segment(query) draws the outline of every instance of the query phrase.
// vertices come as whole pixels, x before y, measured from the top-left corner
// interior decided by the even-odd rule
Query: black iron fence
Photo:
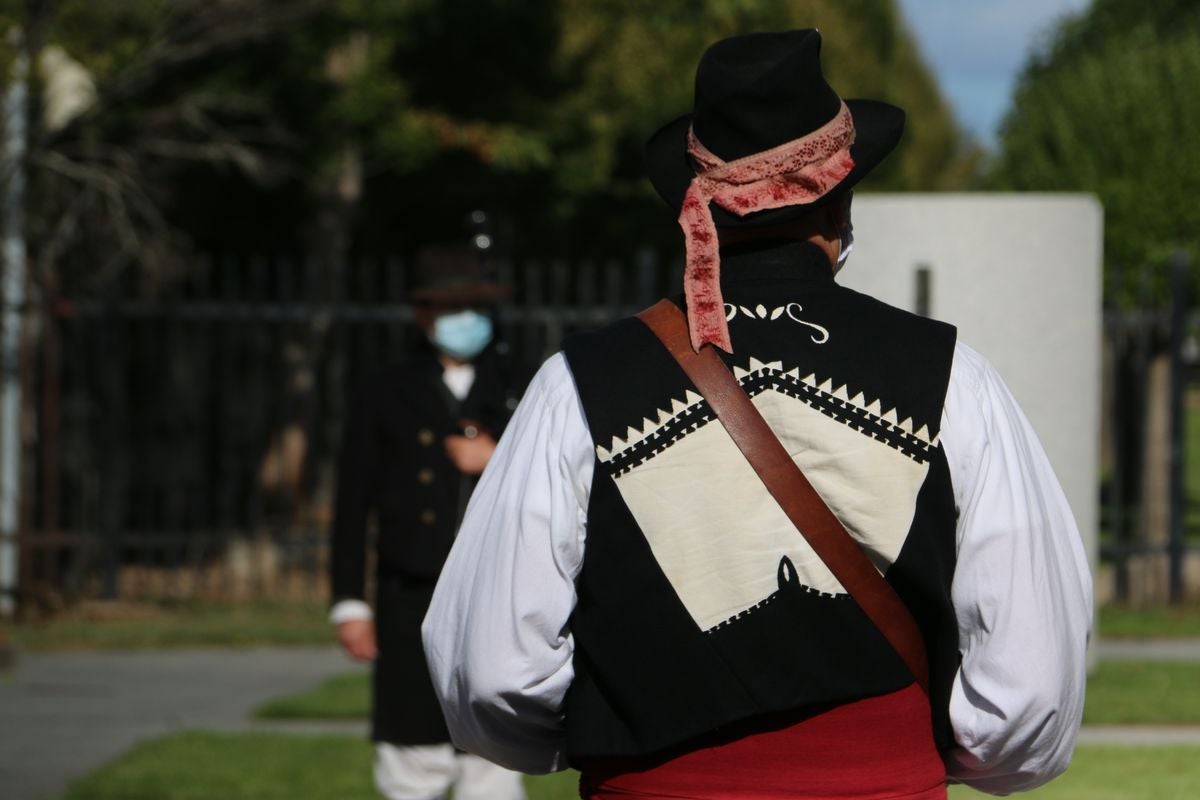
[[[18,587],[21,608],[36,609],[83,597],[161,598],[319,595],[323,594],[334,468],[346,392],[362,375],[396,358],[416,333],[405,297],[406,264],[398,259],[374,259],[340,267],[282,258],[214,258],[199,260],[167,287],[127,287],[107,300],[52,297],[27,318],[25,445]],[[1105,465],[1102,486],[1101,556],[1115,569],[1115,594],[1122,599],[1179,598],[1200,588],[1188,565],[1200,562],[1200,520],[1188,492],[1188,456],[1200,461],[1187,447],[1188,419],[1200,420],[1196,336],[1200,319],[1189,313],[1184,264],[1178,268],[1173,311],[1105,314]],[[680,268],[643,253],[623,260],[599,262],[544,261],[501,265],[502,277],[516,288],[512,299],[498,310],[501,338],[530,370],[557,347],[565,334],[632,313],[681,284]]]
[[[149,290],[129,287],[113,301],[52,298],[37,322],[36,346],[29,349],[27,420],[37,428],[27,455],[20,557],[19,598],[27,609],[81,597],[233,597],[322,592],[334,473],[345,393],[363,375],[398,357],[415,331],[405,298],[406,264],[400,259],[364,260],[347,268],[270,258],[214,258],[191,265],[173,285]],[[570,332],[628,315],[678,284],[680,266],[662,267],[646,251],[621,261],[500,264],[501,278],[515,287],[513,298],[497,310],[500,337],[516,361],[532,370]]]
[[[1105,457],[1102,472],[1100,550],[1102,561],[1112,569],[1112,598],[1141,605],[1180,601],[1200,597],[1200,314],[1195,311],[1188,258],[1179,253],[1170,264],[1169,307],[1152,311],[1108,311],[1105,315],[1105,371],[1102,431]]]

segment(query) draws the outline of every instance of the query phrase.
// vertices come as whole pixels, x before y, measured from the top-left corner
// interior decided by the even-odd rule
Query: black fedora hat
[[[696,69],[694,111],[669,123],[653,135],[646,146],[647,173],[657,192],[678,212],[696,171],[688,150],[688,131],[693,128],[695,137],[716,156],[727,162],[765,151],[810,134],[837,116],[843,101],[824,78],[819,61],[821,35],[816,29],[750,34],[723,39],[706,49]],[[737,216],[712,203],[711,215],[717,227],[738,227],[780,224],[796,217],[858,183],[896,146],[904,129],[905,111],[882,101],[851,99],[844,101],[854,121],[855,139],[849,150],[855,166],[834,188],[812,202]]]
[[[408,293],[410,300],[416,304],[443,306],[486,306],[502,301],[508,296],[510,288],[497,280],[491,265],[476,249],[468,245],[453,243],[434,243],[422,247],[416,255],[411,288]]]

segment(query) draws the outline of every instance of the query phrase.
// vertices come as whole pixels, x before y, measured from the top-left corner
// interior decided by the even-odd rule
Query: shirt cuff
[[[336,626],[350,621],[369,620],[373,619],[373,613],[370,607],[366,602],[356,599],[347,599],[336,602],[331,608],[329,614],[329,621]]]

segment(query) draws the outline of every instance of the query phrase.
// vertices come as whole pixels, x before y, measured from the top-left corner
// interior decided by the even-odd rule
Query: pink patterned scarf
[[[856,137],[852,118],[844,102],[838,114],[822,127],[803,137],[727,163],[709,151],[689,128],[688,149],[699,168],[684,197],[679,219],[685,237],[686,251],[685,292],[692,346],[698,351],[705,342],[732,352],[720,283],[719,241],[709,205],[710,201],[739,216],[753,212],[813,202],[842,181],[855,166],[848,149]]]

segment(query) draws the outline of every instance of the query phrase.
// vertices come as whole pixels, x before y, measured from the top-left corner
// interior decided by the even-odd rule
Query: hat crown
[[[430,289],[476,282],[488,277],[486,268],[479,256],[478,252],[466,245],[455,243],[435,243],[426,245],[419,250],[416,256],[413,273],[413,289]]]
[[[713,153],[727,161],[758,153],[804,136],[820,128],[836,116],[841,106],[841,99],[825,79],[820,66],[821,35],[815,28],[777,33],[756,33],[733,37],[714,43],[703,55],[697,68],[692,126],[697,138]]]
[[[476,250],[468,245],[456,243],[431,243],[419,249],[412,267],[409,295],[414,302],[430,302],[448,304],[481,304],[496,301],[505,291],[498,282],[493,265]]]

